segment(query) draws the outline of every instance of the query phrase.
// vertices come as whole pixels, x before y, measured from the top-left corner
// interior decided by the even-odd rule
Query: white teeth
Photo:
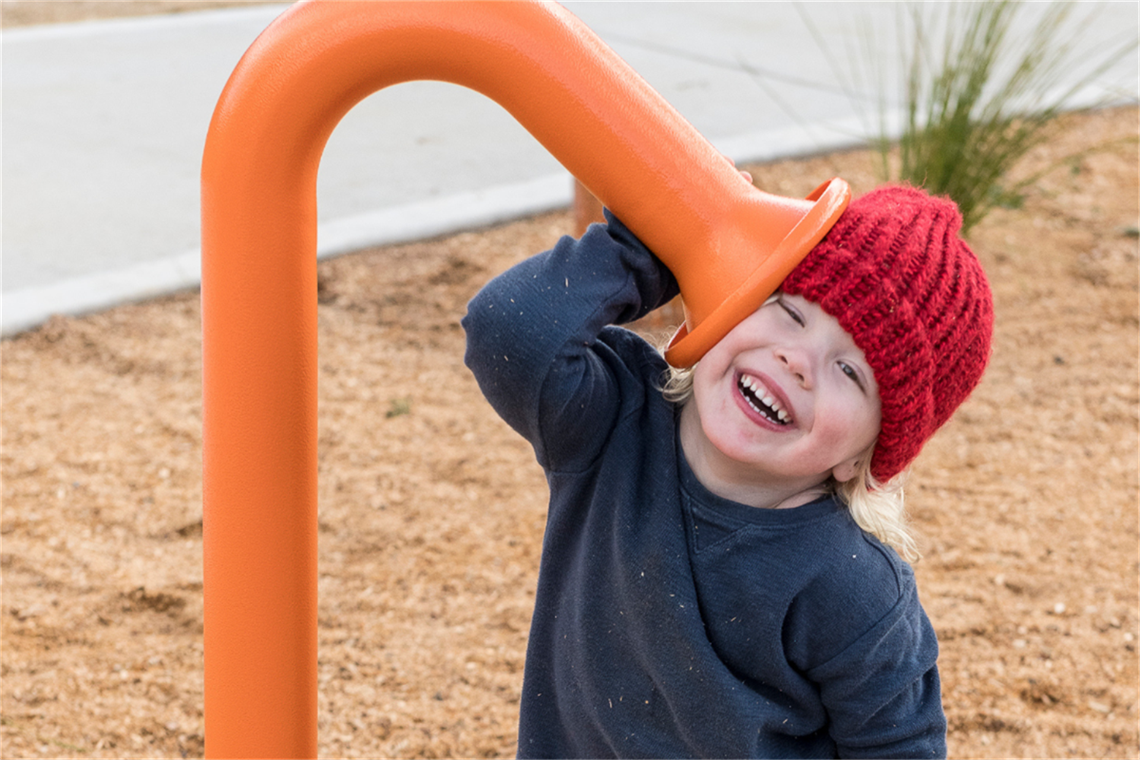
[[[760,403],[767,407],[775,414],[780,422],[787,423],[790,421],[790,416],[781,406],[778,400],[777,400],[753,378],[747,375],[741,375],[740,382],[741,387],[749,391],[753,397],[758,399]],[[766,414],[765,410],[756,408],[758,412]],[[755,404],[752,404],[755,409]]]

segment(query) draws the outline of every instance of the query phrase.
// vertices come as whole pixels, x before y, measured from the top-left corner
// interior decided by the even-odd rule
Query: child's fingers
[[[751,184],[753,183],[753,179],[752,175],[748,172],[743,170],[739,170],[739,172],[743,178],[744,178]],[[724,158],[729,162],[731,166],[736,167],[735,161],[730,157],[725,155]]]

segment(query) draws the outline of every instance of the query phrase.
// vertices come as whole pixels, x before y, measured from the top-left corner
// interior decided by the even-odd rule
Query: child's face
[[[791,490],[814,488],[832,476],[842,483],[854,476],[860,457],[869,455],[880,428],[881,410],[877,384],[862,352],[838,322],[816,304],[798,296],[780,294],[742,322],[706,354],[693,371],[693,396],[684,413],[696,412],[699,420],[688,440],[682,439],[689,456],[688,446],[706,446],[703,455],[718,458],[721,472],[731,472],[755,484]]]

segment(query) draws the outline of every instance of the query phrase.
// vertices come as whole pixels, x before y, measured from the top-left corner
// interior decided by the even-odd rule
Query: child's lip
[[[789,400],[778,384],[763,372],[745,369],[738,372],[735,378],[735,387],[738,400],[744,407],[749,416],[758,423],[779,430],[787,430],[795,426],[797,421],[797,416]],[[757,387],[757,395],[772,399],[772,407],[782,411],[779,422],[775,422],[754,410],[744,395],[741,389],[742,385],[746,380]]]

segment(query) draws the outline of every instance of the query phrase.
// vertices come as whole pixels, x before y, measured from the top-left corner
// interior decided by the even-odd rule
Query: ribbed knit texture
[[[993,323],[992,294],[980,263],[960,236],[961,216],[954,202],[910,187],[884,186],[852,202],[827,235],[785,280],[781,289],[819,304],[824,311],[835,317],[863,351],[878,383],[882,409],[882,428],[872,459],[871,473],[883,483],[909,466],[934,431],[947,421],[980,380],[989,357]]]

